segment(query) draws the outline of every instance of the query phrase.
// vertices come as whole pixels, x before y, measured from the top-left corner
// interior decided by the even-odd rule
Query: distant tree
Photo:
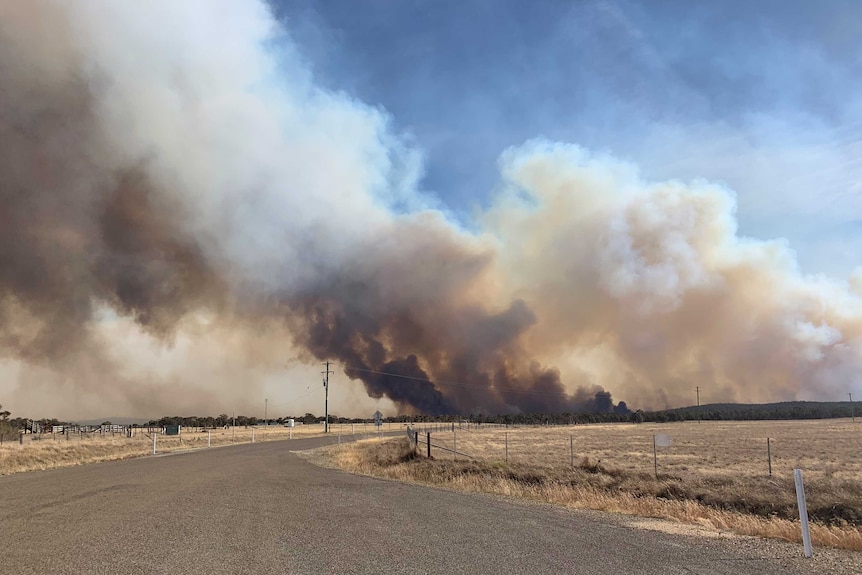
[[[12,413],[7,410],[3,410],[2,405],[0,405],[0,445],[5,441],[14,440],[18,434],[17,428],[14,421],[9,421],[9,417]]]

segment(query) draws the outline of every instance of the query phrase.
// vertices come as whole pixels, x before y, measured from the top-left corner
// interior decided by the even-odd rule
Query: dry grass
[[[862,486],[859,467],[857,434],[862,431],[848,422],[752,422],[675,424],[664,426],[579,426],[568,428],[524,428],[509,431],[509,463],[505,463],[505,429],[457,430],[457,450],[485,457],[454,460],[453,455],[432,448],[433,460],[408,454],[405,440],[378,444],[360,443],[325,449],[324,454],[336,466],[354,472],[469,491],[501,494],[561,505],[662,518],[743,534],[800,541],[792,474],[793,465],[804,468],[814,544],[862,551]],[[776,439],[772,478],[766,472],[765,435],[761,462],[753,448],[764,431]],[[652,433],[670,433],[674,446],[659,451],[659,478],[653,474],[652,437]],[[452,433],[432,432],[432,443],[452,445]],[[571,435],[575,436],[576,456],[571,466]]]
[[[840,419],[812,421],[690,422],[668,424],[614,424],[559,427],[522,427],[516,428],[488,427],[432,433],[432,442],[451,447],[456,438],[458,450],[485,460],[504,460],[506,437],[508,437],[508,461],[548,467],[570,466],[570,448],[573,443],[575,463],[585,457],[605,465],[636,471],[653,472],[653,434],[668,434],[673,442],[670,448],[658,448],[658,473],[674,476],[768,476],[767,436],[771,443],[773,477],[790,477],[794,468],[804,469],[806,479],[817,477],[856,481],[862,480],[862,461],[858,456],[862,441],[862,424]],[[433,453],[436,458],[452,458],[443,451]]]
[[[47,433],[38,440],[28,436],[22,446],[17,441],[5,442],[0,447],[0,475],[70,466],[103,461],[117,460],[152,455],[152,437],[139,428],[134,438],[128,438],[121,434],[95,434],[71,435],[68,441],[64,435],[53,436]],[[252,428],[255,442],[313,437],[323,435],[323,425],[299,425],[292,430],[279,426],[251,428],[217,429],[210,432],[210,442],[213,447],[233,444],[252,442]],[[181,436],[159,435],[157,441],[157,453],[166,453],[195,449],[208,448],[208,432],[184,430]],[[373,433],[373,425],[331,425],[333,434],[354,435],[360,436]]]

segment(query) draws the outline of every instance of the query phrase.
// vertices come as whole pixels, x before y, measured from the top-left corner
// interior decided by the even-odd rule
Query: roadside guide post
[[[802,532],[805,558],[812,557],[813,552],[810,535],[807,507],[805,496],[802,472],[802,469],[794,469],[794,476],[797,499]]]

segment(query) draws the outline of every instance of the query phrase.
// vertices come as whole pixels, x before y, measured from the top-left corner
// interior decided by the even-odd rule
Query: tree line
[[[418,414],[393,416],[382,418],[385,423],[454,423],[466,421],[479,424],[486,423],[513,425],[563,425],[601,423],[642,423],[647,422],[662,423],[698,420],[792,420],[846,418],[857,415],[862,416],[862,409],[849,402],[813,402],[793,401],[767,404],[713,404],[655,411],[638,410],[633,412],[619,409],[609,413],[559,413],[545,412],[489,415],[481,413],[454,414],[435,416]],[[134,427],[161,427],[179,425],[185,427],[216,428],[234,425],[243,427],[261,425],[267,423],[261,418],[242,415],[235,416],[222,413],[217,416],[165,416]],[[20,430],[24,429],[32,422],[38,423],[46,430],[55,425],[71,425],[75,423],[55,419],[44,419],[12,418],[11,413],[0,406],[0,439],[7,440],[15,438]],[[287,416],[268,419],[269,425],[283,425],[293,418],[297,424],[318,424],[324,422],[324,416],[307,413],[301,416]],[[329,418],[330,424],[373,423],[372,418],[348,418],[330,414]]]

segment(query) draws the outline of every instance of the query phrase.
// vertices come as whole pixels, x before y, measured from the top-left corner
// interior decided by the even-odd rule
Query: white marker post
[[[211,447],[211,430],[208,430],[208,447]]]
[[[254,428],[252,428],[251,433],[251,443],[254,443],[255,441],[255,432]]]
[[[810,535],[807,508],[804,490],[803,478],[801,469],[794,469],[794,476],[797,499],[802,531],[805,558],[811,558],[813,553]]]
[[[153,441],[152,454],[155,455],[156,455],[157,451],[157,434],[154,434],[153,437]]]
[[[653,436],[654,442],[654,469],[655,477],[658,478],[657,461],[657,447],[671,447],[671,441],[669,435],[665,434],[656,434]]]

